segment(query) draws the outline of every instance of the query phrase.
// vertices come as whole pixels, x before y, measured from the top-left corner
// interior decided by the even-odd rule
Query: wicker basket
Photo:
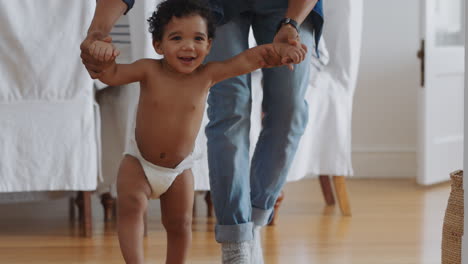
[[[464,224],[464,204],[463,181],[463,171],[459,170],[450,174],[451,178],[451,192],[449,197],[444,219],[442,238],[442,264],[461,264],[461,252],[462,238],[464,230],[463,226]]]

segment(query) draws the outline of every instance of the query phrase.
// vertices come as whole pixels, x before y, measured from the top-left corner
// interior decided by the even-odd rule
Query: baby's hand
[[[304,60],[307,52],[307,48],[303,45],[293,45],[282,43],[274,43],[275,51],[280,55],[282,64],[287,64],[290,69],[293,70],[293,68],[292,64],[298,64]]]
[[[112,44],[108,42],[97,40],[92,43],[89,48],[89,53],[96,59],[101,62],[108,62],[115,59],[120,53],[120,51]]]

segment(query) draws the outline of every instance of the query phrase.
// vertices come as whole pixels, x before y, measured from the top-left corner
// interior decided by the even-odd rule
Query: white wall
[[[356,177],[416,177],[417,119],[416,93],[420,82],[419,61],[416,56],[420,44],[419,19],[419,1],[391,0],[364,0],[364,11],[361,62],[353,109],[352,137],[353,164]]]

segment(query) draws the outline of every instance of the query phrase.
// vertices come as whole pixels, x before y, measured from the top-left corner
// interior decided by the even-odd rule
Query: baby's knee
[[[192,221],[192,215],[190,214],[183,214],[185,215],[167,217],[163,217],[162,222],[165,228],[168,233],[177,233],[184,234],[191,231]]]
[[[119,215],[126,214],[141,214],[145,212],[147,208],[148,203],[148,199],[143,195],[135,194],[119,194],[117,201],[118,207],[118,211]]]

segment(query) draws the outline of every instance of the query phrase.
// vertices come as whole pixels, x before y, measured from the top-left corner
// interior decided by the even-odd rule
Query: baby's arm
[[[130,64],[118,64],[114,62],[107,68],[103,72],[99,80],[106,84],[110,86],[117,86],[144,80],[147,71],[150,66],[150,59],[142,59]]]
[[[120,51],[113,45],[111,43],[99,40],[96,40],[91,44],[89,48],[89,52],[93,57],[101,62],[107,62],[111,60],[114,60],[120,53]]]
[[[206,66],[212,80],[213,84],[232,77],[242,75],[253,71],[260,68],[274,67],[283,65],[289,63],[300,63],[304,58],[301,54],[305,54],[305,52],[294,46],[285,44],[265,44],[249,49],[226,61],[208,63]],[[291,46],[292,48],[285,47],[287,46]]]

